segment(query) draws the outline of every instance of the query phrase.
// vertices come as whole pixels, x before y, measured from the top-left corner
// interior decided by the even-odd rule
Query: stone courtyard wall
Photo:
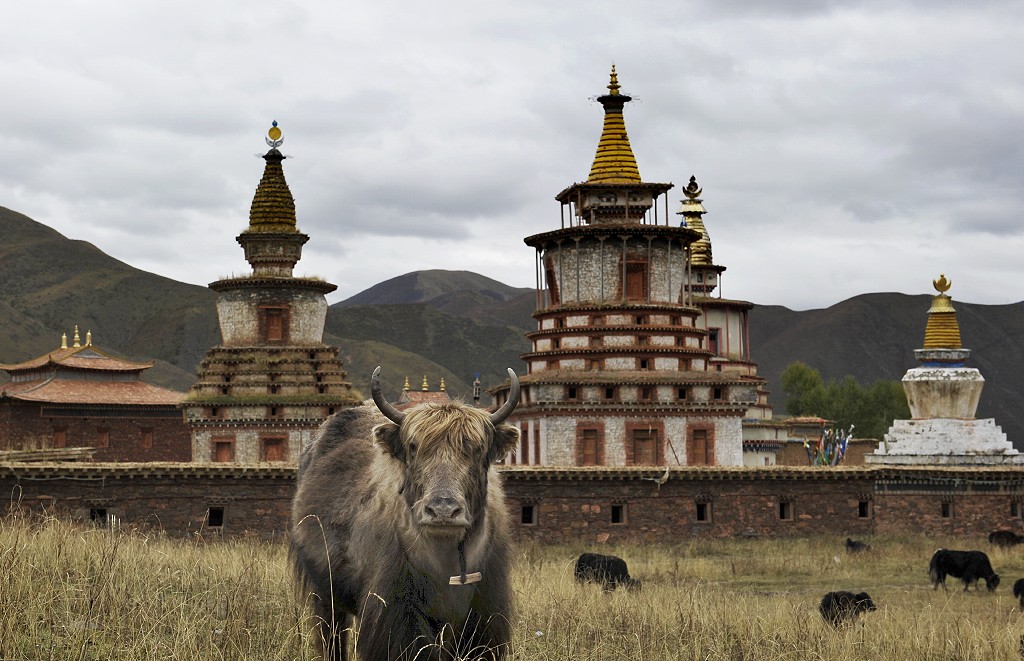
[[[993,529],[1024,531],[1024,468],[897,468],[857,467],[826,469],[777,467],[751,468],[681,468],[665,469],[508,467],[502,469],[515,538],[524,541],[591,545],[605,542],[684,543],[695,539],[827,535],[840,537],[879,534],[927,534],[977,537],[980,541]],[[278,537],[287,533],[290,502],[295,486],[295,466],[265,464],[253,466],[175,463],[100,464],[24,464],[0,465],[0,487],[9,507],[56,514],[80,520],[157,528],[175,536],[202,534]]]

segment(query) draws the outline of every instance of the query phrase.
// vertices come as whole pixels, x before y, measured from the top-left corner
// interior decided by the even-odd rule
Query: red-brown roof
[[[42,356],[18,364],[6,364],[0,363],[0,369],[10,372],[16,372],[40,368],[49,365],[61,366],[74,368],[124,372],[129,371],[140,371],[153,366],[152,362],[144,363],[134,362],[111,357],[91,345],[58,349]]]
[[[176,405],[185,397],[185,393],[174,391],[140,381],[103,381],[56,379],[53,380],[24,382],[12,382],[0,385],[0,395],[19,400],[46,403],[99,405]]]

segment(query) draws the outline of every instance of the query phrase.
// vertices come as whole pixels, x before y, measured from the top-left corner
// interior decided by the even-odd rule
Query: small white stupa
[[[908,370],[902,381],[912,416],[912,420],[895,420],[879,449],[865,457],[866,463],[876,465],[995,465],[1024,463],[1024,459],[1008,440],[993,419],[975,419],[984,380],[977,369],[963,366],[971,350],[962,348],[959,328],[951,298],[946,294],[952,283],[942,275],[933,284],[937,292],[929,309],[923,349],[915,350],[915,356],[922,366]]]

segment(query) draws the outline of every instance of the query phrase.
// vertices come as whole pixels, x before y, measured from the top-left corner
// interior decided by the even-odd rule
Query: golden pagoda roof
[[[932,305],[928,312],[928,319],[925,332],[924,349],[962,349],[960,331],[951,299],[945,292],[949,290],[952,283],[943,275],[932,283],[939,293],[933,296]]]
[[[588,183],[601,183],[624,184],[641,182],[639,170],[631,148],[622,112],[624,104],[632,100],[630,96],[621,94],[614,64],[610,73],[609,93],[598,98],[605,110],[604,124],[596,153],[588,179]]]
[[[294,199],[284,177],[282,162],[286,157],[276,148],[282,143],[281,132],[275,121],[268,133],[267,143],[272,147],[263,157],[266,162],[264,173],[255,193],[250,210],[249,232],[270,232],[274,233],[285,232],[291,233],[298,232]]]

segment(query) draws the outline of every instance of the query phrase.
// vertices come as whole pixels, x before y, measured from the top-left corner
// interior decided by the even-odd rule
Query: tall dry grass
[[[981,539],[873,538],[874,552],[847,556],[839,538],[704,541],[672,546],[589,548],[521,546],[515,571],[514,658],[526,661],[577,659],[701,660],[824,659],[992,660],[1017,658],[1024,621],[1011,592],[1012,581],[1024,575],[1024,551],[992,549]],[[308,609],[295,597],[284,544],[244,540],[210,541],[169,539],[158,533],[83,527],[52,518],[27,519],[11,516],[0,520],[0,659],[189,659],[316,659],[315,647],[308,633]],[[952,579],[949,593],[932,591],[925,573],[929,557],[937,546],[986,549],[1004,581],[996,593],[963,593]],[[596,585],[576,585],[572,575],[574,558],[582,550],[598,550],[626,557],[633,574],[645,582],[641,593],[605,593]],[[868,590],[879,608],[854,626],[836,630],[824,624],[816,610],[822,593],[837,589]]]

